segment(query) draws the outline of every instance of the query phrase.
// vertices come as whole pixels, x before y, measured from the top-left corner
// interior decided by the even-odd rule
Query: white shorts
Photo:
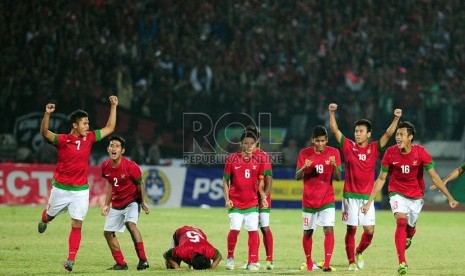
[[[390,201],[391,209],[393,214],[398,213],[405,213],[407,217],[408,225],[414,227],[415,227],[417,221],[421,210],[424,203],[424,199],[409,199],[399,195],[395,195],[390,197]]]
[[[342,220],[343,224],[347,225],[356,226],[370,226],[375,225],[375,209],[373,202],[365,215],[361,212],[361,208],[368,200],[363,199],[347,198],[343,198],[342,203]]]
[[[303,222],[303,230],[315,230],[317,226],[334,226],[335,222],[335,208],[327,208],[315,213],[312,213],[302,212]]]
[[[259,212],[259,227],[269,227],[270,223],[270,213],[268,212]]]
[[[106,218],[104,229],[104,231],[115,232],[125,232],[125,222],[132,222],[136,224],[138,220],[140,212],[140,208],[138,203],[132,201],[125,209],[121,210],[111,208]]]
[[[54,217],[69,210],[70,218],[83,221],[88,211],[89,203],[89,189],[78,191],[71,191],[60,189],[61,188],[52,187],[51,193],[48,204],[47,209],[47,215]]]
[[[242,214],[243,213],[231,212],[233,213],[229,213],[230,225],[230,230],[241,230],[242,223],[244,222],[244,228],[248,231],[258,231],[258,223],[259,217],[258,212],[254,212]]]

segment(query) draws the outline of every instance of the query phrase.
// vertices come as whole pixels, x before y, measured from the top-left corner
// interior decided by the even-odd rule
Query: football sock
[[[114,259],[117,264],[124,265],[126,264],[124,257],[121,250],[116,250],[118,251],[113,251],[111,252]]]
[[[271,231],[272,230],[268,228],[263,235],[263,239],[266,255],[266,261],[273,261],[273,236]]]
[[[69,239],[69,249],[68,260],[70,260],[74,261],[75,259],[80,246],[81,238],[81,228],[76,227],[72,227],[70,232]]]
[[[234,258],[234,252],[237,241],[238,236],[240,232],[239,230],[230,230],[227,239],[227,244],[228,254],[227,258]]]
[[[311,270],[313,266],[313,263],[311,255],[312,253],[312,236],[307,236],[304,234],[302,238],[302,244],[305,255],[306,256],[307,270]]]
[[[415,235],[416,231],[416,227],[413,227],[409,225],[408,224],[406,228],[407,234],[407,238],[411,238]]]
[[[258,255],[260,240],[258,231],[249,231],[248,234],[248,263],[258,263]]]
[[[138,242],[134,243],[134,244],[137,255],[138,256],[140,260],[146,261],[147,260],[144,248],[144,246],[143,242]]]
[[[46,223],[48,222],[47,217],[46,209],[44,209],[41,216],[41,221],[45,223]]]
[[[397,222],[397,225],[395,233],[395,243],[398,256],[398,259],[399,263],[406,262],[405,255],[406,242],[407,234],[406,228],[407,224],[407,219],[405,218],[398,218],[396,224]]]
[[[364,232],[361,237],[361,239],[358,247],[357,248],[356,252],[359,253],[363,253],[366,248],[370,245],[373,238],[373,234],[368,234]]]
[[[325,233],[324,246],[325,257],[324,258],[324,263],[323,267],[329,267],[332,255],[334,248],[335,241],[334,240],[334,233],[332,232],[328,233]]]
[[[345,247],[347,258],[348,258],[349,264],[355,262],[355,237],[357,228],[355,227],[348,227],[347,230],[345,237]]]

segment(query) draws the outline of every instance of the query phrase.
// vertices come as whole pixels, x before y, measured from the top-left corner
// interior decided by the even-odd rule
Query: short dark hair
[[[260,138],[260,132],[256,125],[248,125],[247,127],[246,125],[245,131],[249,131],[254,133],[257,138]]]
[[[360,126],[366,126],[367,130],[367,132],[371,132],[372,130],[371,122],[367,119],[360,119],[358,120],[354,123],[355,127]]]
[[[192,267],[196,270],[203,270],[211,268],[211,263],[210,259],[207,258],[201,254],[197,253],[194,253],[194,256],[192,260]]]
[[[245,138],[250,137],[248,138],[252,138],[256,141],[258,140],[257,136],[255,132],[249,131],[244,130],[240,138],[241,143]]]
[[[328,133],[325,127],[321,125],[318,125],[314,127],[312,134],[312,138],[316,138],[322,136],[328,137]]]
[[[72,113],[71,112],[70,118],[70,122],[71,126],[75,123],[76,123],[83,118],[88,117],[88,113],[82,110],[77,110]]]
[[[108,138],[109,142],[114,141],[119,141],[121,145],[122,149],[126,148],[125,147],[125,143],[126,143],[125,139],[121,136],[117,135],[113,135]]]
[[[407,121],[402,121],[398,123],[397,128],[398,129],[402,128],[406,128],[407,130],[408,135],[412,135],[413,136],[412,141],[413,143],[415,136],[415,131],[416,133],[415,127],[411,122]]]

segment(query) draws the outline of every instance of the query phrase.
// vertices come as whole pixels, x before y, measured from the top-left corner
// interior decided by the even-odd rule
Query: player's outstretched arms
[[[452,181],[459,177],[464,172],[463,167],[465,166],[465,162],[462,166],[456,168],[446,177],[442,180],[445,186],[446,186],[449,181]],[[434,185],[433,185],[429,188],[432,190],[434,190],[438,188]]]
[[[443,182],[437,173],[434,168],[431,168],[427,171],[434,186],[436,186],[447,198],[449,202],[449,206],[452,208],[456,208],[457,207],[459,203],[455,200],[448,190]]]

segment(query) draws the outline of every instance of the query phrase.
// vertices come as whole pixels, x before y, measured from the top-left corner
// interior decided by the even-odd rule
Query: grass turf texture
[[[223,259],[215,271],[189,271],[183,262],[184,271],[176,271],[176,274],[209,275],[238,275],[254,273],[286,275],[307,273],[298,271],[300,264],[305,261],[301,243],[302,231],[300,210],[295,209],[291,210],[273,209],[271,215],[271,227],[273,231],[275,246],[273,271],[265,271],[265,255],[262,239],[260,245],[260,262],[262,266],[259,272],[250,272],[239,268],[247,259],[247,234],[245,230],[241,231],[235,253],[236,269],[232,271],[225,270],[226,248],[226,239],[229,228],[229,222],[226,210],[220,208],[202,209],[196,208],[162,209],[152,208],[150,215],[141,214],[139,225],[144,241],[150,268],[145,271],[136,271],[138,260],[128,232],[117,234],[124,255],[130,269],[123,272],[105,270],[115,264],[103,236],[104,217],[100,216],[100,208],[90,208],[84,224],[81,245],[72,274],[78,275],[135,275],[152,273],[163,274],[173,273],[174,271],[165,269],[162,254],[169,246],[175,229],[183,225],[197,225],[205,231],[211,243],[218,248],[223,255]],[[37,224],[43,207],[3,206],[0,210],[0,275],[48,275],[68,273],[62,268],[67,256],[68,238],[70,227],[70,219],[67,213],[57,217],[43,234],[37,233]],[[465,269],[463,251],[465,240],[465,214],[461,212],[424,212],[420,214],[417,231],[411,247],[407,252],[409,275],[463,275]],[[340,221],[340,211],[336,214],[335,237],[335,248],[331,264],[337,269],[333,274],[386,275],[397,275],[397,258],[394,243],[395,221],[390,211],[378,211],[375,234],[372,244],[365,252],[365,269],[357,272],[348,272],[346,254],[344,248],[345,227]],[[313,254],[314,261],[323,260],[323,229],[318,227],[314,235]],[[359,227],[357,233],[357,244],[363,229]],[[324,274],[320,270],[312,274]]]

